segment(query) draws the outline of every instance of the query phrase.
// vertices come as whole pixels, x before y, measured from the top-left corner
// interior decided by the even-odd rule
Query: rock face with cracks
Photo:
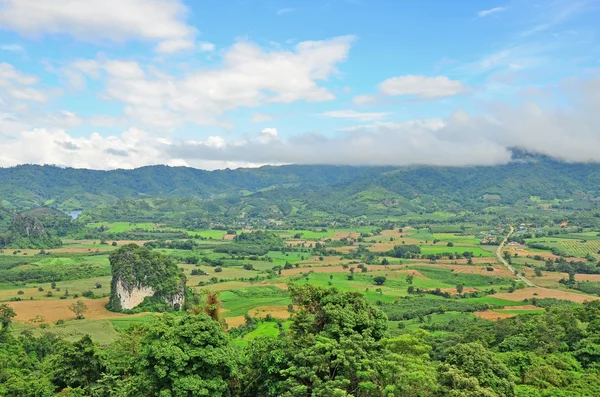
[[[111,253],[110,260],[112,271],[111,294],[107,308],[114,311],[131,310],[141,305],[146,306],[151,310],[151,306],[156,304],[165,305],[174,310],[180,310],[184,304],[185,296],[185,277],[180,269],[176,265],[172,259],[164,255],[152,251],[146,247],[142,247],[135,244],[129,244]]]

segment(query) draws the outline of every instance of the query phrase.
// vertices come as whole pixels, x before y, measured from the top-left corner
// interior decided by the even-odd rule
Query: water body
[[[78,217],[82,212],[82,211],[77,210],[79,211],[72,211],[67,214],[73,219],[77,219]]]

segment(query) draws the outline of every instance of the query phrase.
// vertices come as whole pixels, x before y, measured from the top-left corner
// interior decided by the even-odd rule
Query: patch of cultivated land
[[[77,299],[55,300],[40,300],[13,302],[8,303],[14,310],[16,314],[15,321],[27,322],[40,314],[46,322],[55,322],[60,319],[69,320],[76,318],[74,314],[68,307],[78,300],[82,300],[87,305],[88,309],[84,314],[87,319],[107,319],[133,316],[120,313],[110,312],[105,307],[108,301],[108,297],[100,299],[89,299],[83,298]]]
[[[488,320],[495,321],[501,319],[513,317],[515,316],[514,314],[497,312],[493,311],[481,311],[479,312],[474,312],[475,316]]]
[[[512,293],[501,293],[492,295],[497,298],[515,301],[523,301],[524,299],[541,298],[552,298],[568,300],[579,303],[600,299],[599,297],[585,295],[567,291],[543,288],[527,288],[523,289],[518,289]]]
[[[557,281],[561,279],[568,279],[569,277],[568,273],[552,272],[543,272],[541,277],[536,277],[536,281]],[[575,281],[588,282],[586,281],[593,282],[600,282],[600,274],[575,274]]]
[[[435,264],[418,264],[418,266],[426,266],[439,268],[450,269],[457,273],[479,274],[482,275],[493,276],[514,277],[514,274],[509,271],[506,267],[498,265],[491,266],[495,270],[491,271],[487,270],[487,266],[465,265],[457,265]]]
[[[251,309],[248,312],[249,315],[253,317],[255,316],[257,317],[264,318],[268,314],[275,318],[284,319],[289,318],[290,314],[287,306],[279,305],[272,306],[262,306]]]
[[[315,273],[350,273],[349,268],[345,269],[341,266],[326,266],[322,267],[308,267],[282,270],[282,276],[287,276],[299,274],[301,273],[306,274],[311,271]],[[379,265],[366,265],[366,266],[370,272],[383,271],[391,271],[409,274],[411,274],[417,277],[426,278],[423,274],[416,270],[406,270],[406,265],[391,265],[387,266]],[[355,265],[348,265],[355,268],[355,273],[357,274],[361,272]]]

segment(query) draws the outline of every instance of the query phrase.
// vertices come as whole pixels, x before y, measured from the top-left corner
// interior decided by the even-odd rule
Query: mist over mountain
[[[123,199],[170,198],[192,198],[206,200],[256,199],[273,201],[288,200],[300,200],[308,203],[336,200],[343,201],[362,192],[370,192],[382,200],[414,199],[432,197],[440,202],[451,203],[480,202],[491,197],[506,204],[536,196],[547,199],[565,199],[577,196],[593,198],[600,196],[600,163],[564,163],[548,157],[531,154],[525,151],[513,150],[513,160],[506,165],[461,167],[412,166],[406,167],[364,167],[317,165],[291,165],[206,171],[187,167],[149,166],[131,170],[104,171],[32,165],[25,165],[0,169],[2,205],[7,208],[26,209],[44,205],[64,210],[83,209]]]

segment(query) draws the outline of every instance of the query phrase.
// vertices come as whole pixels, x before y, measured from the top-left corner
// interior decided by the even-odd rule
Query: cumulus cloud
[[[372,104],[377,102],[386,97],[393,96],[402,96],[424,100],[430,100],[459,95],[467,91],[467,87],[461,82],[457,80],[452,80],[445,76],[440,76],[430,77],[422,75],[404,75],[386,79],[378,85],[378,92],[375,94],[364,94],[355,96],[352,101],[357,106]]]
[[[359,112],[352,110],[336,110],[325,112],[320,114],[321,116],[333,118],[338,118],[355,119],[361,121],[369,121],[378,120],[383,118],[391,114],[387,112]]]
[[[460,81],[452,80],[445,76],[429,77],[421,75],[405,75],[407,76],[393,77],[382,82],[379,86],[379,91],[386,95],[393,96],[411,95],[423,99],[429,99],[446,97],[456,95],[466,91],[466,87]]]
[[[242,107],[255,107],[270,103],[289,103],[297,101],[318,102],[334,99],[333,93],[319,85],[319,81],[327,79],[337,71],[336,65],[346,59],[353,37],[344,36],[322,41],[307,41],[297,44],[293,51],[266,51],[251,42],[238,42],[224,53],[221,67],[195,70],[178,77],[161,73],[132,61],[104,60],[82,60],[74,62],[62,71],[74,87],[84,87],[87,78],[100,79],[104,82],[103,98],[124,103],[124,116],[141,124],[158,129],[173,129],[187,122],[202,125],[221,125],[220,116],[227,111]]]
[[[158,43],[157,52],[173,52],[188,48],[193,45],[196,30],[185,23],[184,19],[188,9],[178,0],[87,0],[83,1],[61,0],[0,0],[0,29],[13,30],[25,35],[60,34],[67,34],[84,41],[96,42],[100,40],[107,40],[121,42],[131,39],[143,40]]]
[[[286,137],[275,127],[264,128],[251,137],[236,140],[214,135],[202,140],[181,140],[160,138],[138,129],[130,129],[119,135],[104,137],[96,133],[86,137],[75,137],[62,130],[37,129],[20,133],[15,139],[0,141],[0,165],[6,166],[29,162],[104,169],[111,168],[131,168],[151,164],[186,165],[205,169],[247,167],[268,164],[340,164],[363,165],[400,165],[423,164],[445,166],[490,165],[506,163],[511,159],[510,148],[516,147],[571,162],[600,162],[600,134],[596,126],[600,124],[600,75],[584,80],[568,80],[561,85],[563,98],[570,100],[568,105],[562,104],[560,108],[544,108],[533,102],[514,104],[494,104],[486,113],[474,115],[458,110],[445,119],[427,119],[402,122],[386,122],[380,121],[348,128],[342,134],[326,135],[315,132]]]

